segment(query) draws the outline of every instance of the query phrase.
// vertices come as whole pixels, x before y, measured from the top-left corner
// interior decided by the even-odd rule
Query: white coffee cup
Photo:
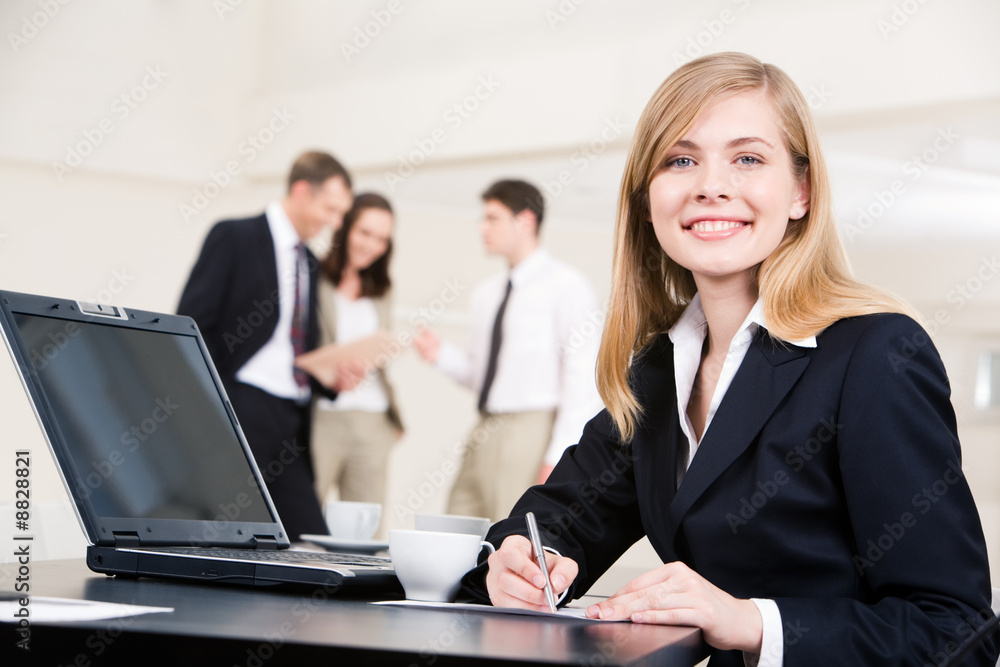
[[[419,513],[415,515],[416,530],[459,533],[478,535],[480,539],[484,539],[491,524],[489,518],[444,514],[425,514]]]
[[[347,540],[366,541],[372,538],[379,525],[382,508],[379,503],[369,503],[345,501],[327,501],[324,506],[324,512],[326,523],[331,535],[336,538]]]
[[[407,599],[424,601],[447,602],[453,601],[459,589],[462,577],[477,565],[477,559],[481,549],[486,546],[492,554],[495,548],[490,543],[482,541],[479,535],[446,532],[394,529],[389,531],[389,552],[395,572],[404,589]]]

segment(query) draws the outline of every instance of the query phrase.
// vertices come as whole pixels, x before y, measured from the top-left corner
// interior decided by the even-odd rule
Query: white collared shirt
[[[291,338],[292,319],[295,301],[295,286],[297,266],[296,245],[302,241],[279,201],[274,201],[268,205],[265,212],[274,247],[278,280],[278,294],[279,317],[271,338],[236,372],[236,380],[257,387],[275,396],[302,402],[309,398],[309,387],[300,388],[294,378],[294,353]],[[303,272],[301,289],[309,290],[308,272]]]
[[[556,418],[551,439],[545,454],[545,463],[555,465],[565,448],[578,442],[584,426],[602,407],[595,380],[596,357],[603,325],[604,311],[598,307],[591,287],[579,271],[553,258],[543,249],[538,249],[506,273],[497,274],[478,285],[472,295],[468,349],[464,351],[446,341],[442,342],[436,366],[457,381],[478,394],[484,382],[495,316],[510,279],[512,288],[503,319],[503,336],[494,380],[489,392],[486,410],[493,414],[555,409]]]
[[[701,361],[703,345],[708,332],[707,320],[701,304],[700,294],[697,294],[668,333],[673,345],[673,351],[678,414],[681,426],[688,443],[688,455],[682,465],[678,465],[678,487],[697,452],[701,441],[694,437],[694,430],[686,411]],[[745,357],[747,351],[759,328],[767,329],[762,301],[758,299],[730,343],[709,407],[702,436],[707,432],[715,414]],[[752,599],[760,611],[763,622],[763,636],[760,656],[744,655],[746,664],[760,667],[781,667],[783,660],[783,639],[780,613],[774,600]],[[815,335],[802,340],[786,342],[799,347],[816,348],[817,344]]]
[[[376,333],[380,327],[377,309],[371,297],[347,298],[339,290],[333,289],[332,303],[321,303],[321,308],[334,308],[336,327],[334,343],[344,344],[359,340]],[[389,408],[388,396],[383,385],[374,374],[375,370],[370,370],[365,380],[352,389],[339,392],[336,399],[320,398],[317,402],[317,408],[332,411],[357,411],[377,413],[386,412]]]

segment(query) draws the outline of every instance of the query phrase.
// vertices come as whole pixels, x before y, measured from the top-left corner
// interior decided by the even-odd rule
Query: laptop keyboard
[[[213,558],[261,562],[298,563],[306,565],[319,563],[342,566],[372,566],[387,567],[391,566],[391,559],[386,556],[372,556],[347,553],[281,550],[261,551],[244,549],[212,548],[201,548],[168,547],[145,549],[148,551]]]

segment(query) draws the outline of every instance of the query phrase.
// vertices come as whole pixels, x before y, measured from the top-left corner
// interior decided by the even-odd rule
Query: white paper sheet
[[[132,616],[151,613],[173,612],[173,608],[143,606],[52,597],[30,596],[27,608],[29,622],[66,622],[99,620]],[[14,615],[20,611],[21,607],[18,599],[11,599],[13,594],[5,593],[0,603],[0,622],[17,623],[21,618]]]
[[[378,605],[411,607],[437,609],[451,611],[467,611],[535,616],[583,620],[593,622],[629,622],[629,619],[592,619],[587,617],[584,609],[567,607],[558,609],[555,613],[550,612],[508,607],[496,607],[489,605],[461,603],[432,602],[408,600],[391,600],[370,603]]]

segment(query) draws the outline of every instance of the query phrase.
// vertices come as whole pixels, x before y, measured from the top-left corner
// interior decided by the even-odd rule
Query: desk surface
[[[244,665],[248,667],[305,664],[322,658],[325,664],[434,666],[482,662],[490,665],[539,663],[585,665],[693,665],[706,655],[697,628],[654,626],[400,608],[370,605],[372,599],[305,589],[254,589],[150,579],[118,579],[91,572],[81,560],[31,563],[31,594],[173,608],[175,612],[70,624],[31,624],[31,664],[73,665],[138,664],[137,656],[159,657],[182,656],[185,664]],[[15,648],[15,626],[5,622],[0,628],[0,656],[24,658]],[[12,581],[3,587],[13,591]]]

